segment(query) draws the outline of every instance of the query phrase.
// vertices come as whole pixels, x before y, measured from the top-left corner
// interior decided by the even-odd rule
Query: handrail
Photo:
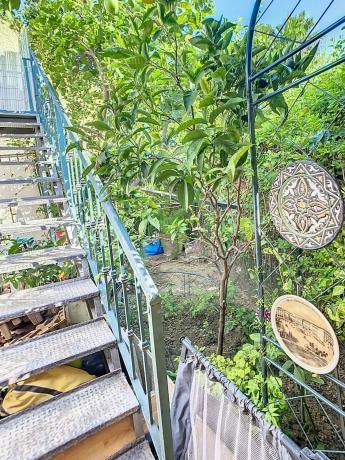
[[[99,288],[104,310],[116,338],[119,350],[147,425],[158,456],[160,460],[173,460],[170,411],[163,333],[161,301],[158,290],[144,264],[114,206],[110,199],[106,199],[102,182],[96,174],[90,172],[84,177],[83,172],[91,163],[87,153],[81,149],[78,136],[66,128],[72,125],[53,87],[33,52],[31,50],[31,71],[37,112],[45,134],[51,144],[53,159],[65,189],[69,204],[74,216],[79,222],[81,243],[85,248],[91,271]],[[154,414],[152,400],[154,396],[156,401],[156,415]],[[138,319],[135,324],[132,317],[136,314]],[[142,298],[146,300],[146,307],[145,311]],[[71,143],[75,146],[71,149],[67,148]]]

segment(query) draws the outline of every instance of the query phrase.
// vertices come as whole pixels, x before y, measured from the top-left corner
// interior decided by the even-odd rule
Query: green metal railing
[[[104,188],[99,178],[91,172],[86,175],[82,172],[91,164],[88,155],[80,148],[77,135],[66,129],[71,124],[53,88],[33,53],[31,53],[31,68],[35,106],[46,137],[51,146],[52,156],[62,180],[73,216],[78,223],[79,239],[86,251],[88,260],[94,279],[98,284],[105,313],[116,337],[120,354],[138,400],[159,458],[168,460],[173,459],[168,391],[161,311],[161,300],[157,289],[138,252],[134,246],[113,204],[109,199],[105,199]]]

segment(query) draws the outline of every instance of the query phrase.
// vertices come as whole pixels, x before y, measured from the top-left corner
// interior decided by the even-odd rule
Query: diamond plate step
[[[0,128],[6,128],[4,129],[13,128],[21,128],[25,129],[30,128],[36,128],[40,127],[40,124],[36,122],[16,122],[2,121],[0,117]]]
[[[48,160],[39,160],[34,157],[35,152],[31,153],[8,153],[0,154],[0,164],[5,166],[12,165],[12,166],[23,165],[33,166],[38,165],[52,165],[52,161]]]
[[[63,196],[58,195],[56,196],[44,196],[30,197],[16,198],[0,199],[0,208],[12,207],[21,206],[48,205],[54,203],[67,203],[67,198]],[[1,224],[0,227],[1,230]]]
[[[15,134],[11,133],[1,133],[0,131],[0,138],[9,139],[13,139],[11,138],[18,139],[27,139],[34,138],[38,139],[38,138],[42,139],[44,136],[43,134],[29,133],[22,134],[18,133]]]
[[[144,441],[137,444],[123,453],[122,454],[113,456],[111,460],[150,460],[155,458],[152,453],[151,449],[147,441]]]
[[[0,350],[0,385],[5,386],[27,378],[32,375],[41,373],[50,368],[59,366],[99,351],[114,347],[115,345],[115,340],[114,336],[104,318],[98,318],[98,319],[64,328],[27,341],[17,343],[11,346],[3,347]]]
[[[55,454],[74,443],[103,428],[122,419],[138,410],[138,403],[123,374],[117,373],[107,375],[85,384],[74,390],[58,396],[35,407],[24,411],[14,416],[9,417],[0,422],[0,435],[1,439],[0,460],[33,460],[44,459]]]
[[[76,222],[72,218],[64,217],[66,218],[60,217],[61,218],[56,218],[33,220],[23,220],[19,222],[2,224],[0,226],[0,234],[8,234],[19,233],[21,234],[34,231],[47,230],[54,228],[76,225]]]
[[[41,177],[19,178],[0,178],[0,185],[12,185],[25,184],[46,183],[50,183],[59,182],[60,180],[59,178],[51,176],[47,176],[49,177]]]
[[[37,122],[37,116],[27,113],[6,112],[0,110],[0,120],[3,122]]]
[[[0,146],[0,151],[19,151],[17,150],[34,152],[37,151],[43,151],[50,150],[50,147],[44,146],[37,147],[35,146]]]
[[[0,274],[8,273],[25,270],[30,268],[34,268],[40,266],[62,263],[71,260],[79,260],[85,257],[85,253],[82,249],[69,246],[60,246],[58,247],[54,247],[20,253],[12,255],[8,255],[0,257]]]
[[[0,164],[4,166],[16,166],[25,165],[29,166],[42,165],[51,165],[52,163],[51,161],[47,161],[39,160],[41,161],[29,160],[21,160],[17,161],[13,160],[2,160],[1,155],[0,156]]]
[[[62,306],[74,301],[84,300],[97,297],[99,292],[94,283],[88,278],[78,278],[33,288],[21,290],[10,293],[0,295],[0,320],[8,320],[25,315],[32,312],[39,311],[49,308]]]

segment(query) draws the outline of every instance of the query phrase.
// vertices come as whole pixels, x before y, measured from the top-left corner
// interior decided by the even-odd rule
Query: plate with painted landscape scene
[[[272,307],[271,318],[273,330],[279,343],[288,356],[297,364],[303,368],[313,373],[320,374],[325,374],[334,370],[338,363],[339,359],[339,345],[335,334],[329,322],[319,310],[312,304],[308,301],[298,296],[292,295],[285,295],[277,298]]]

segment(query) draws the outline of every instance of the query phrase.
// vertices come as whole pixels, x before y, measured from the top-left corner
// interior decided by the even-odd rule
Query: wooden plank
[[[10,340],[12,337],[12,335],[9,327],[7,323],[5,322],[1,324],[0,325],[0,332],[4,339],[6,340]]]
[[[35,313],[31,313],[27,314],[27,316],[32,323],[32,324],[36,325],[41,323],[42,321],[43,323],[43,318],[40,312],[33,312]]]
[[[51,460],[74,460],[78,459],[87,460],[105,460],[118,452],[127,446],[135,442],[136,438],[132,417],[126,417],[126,418],[117,423],[110,425],[97,433],[92,435],[66,450],[52,457]]]

